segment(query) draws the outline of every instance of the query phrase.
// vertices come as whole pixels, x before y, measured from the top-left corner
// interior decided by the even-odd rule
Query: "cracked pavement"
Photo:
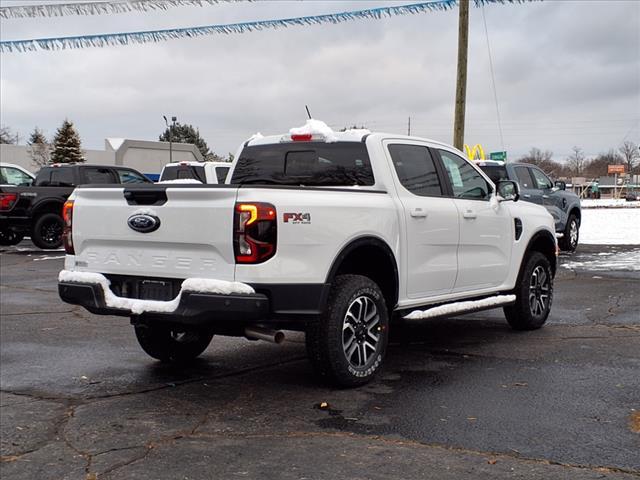
[[[126,318],[97,316],[59,301],[55,276],[62,266],[62,252],[42,252],[24,243],[0,250],[0,476],[4,479],[193,479],[226,478],[284,479],[401,479],[518,478],[561,479],[640,478],[640,273],[636,270],[589,271],[589,259],[601,252],[634,252],[638,247],[585,246],[560,261],[579,266],[559,269],[551,318],[543,330],[527,333],[510,331],[499,309],[455,318],[394,324],[385,369],[372,384],[353,390],[336,390],[317,383],[305,358],[303,334],[290,334],[283,346],[216,336],[208,350],[192,366],[180,367],[156,363],[141,351]]]

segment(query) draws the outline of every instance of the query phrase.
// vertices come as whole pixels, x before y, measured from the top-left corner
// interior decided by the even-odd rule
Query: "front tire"
[[[55,249],[61,246],[62,242],[62,236],[64,224],[63,220],[60,215],[53,213],[46,213],[37,218],[33,226],[31,237],[32,241],[38,248],[45,249]]]
[[[550,263],[546,256],[539,252],[534,251],[526,258],[524,266],[515,289],[516,301],[513,305],[503,308],[505,316],[510,326],[516,330],[533,330],[541,328],[548,318],[553,298],[553,275]]]
[[[569,252],[574,252],[578,246],[579,238],[579,231],[580,223],[575,214],[571,214],[568,219],[563,235],[561,239],[559,239],[559,245],[561,250]]]
[[[381,368],[387,347],[389,319],[385,300],[378,286],[369,278],[358,275],[341,275],[336,278],[331,288],[326,310],[319,320],[309,325],[306,334],[306,344],[308,356],[316,372],[331,383],[343,387],[355,387],[369,382]]]
[[[213,333],[202,330],[173,328],[169,327],[159,326],[137,325],[135,328],[136,337],[143,350],[151,357],[164,362],[173,362],[180,363],[187,362],[196,358],[207,348],[213,338]]]
[[[16,245],[21,242],[24,237],[24,235],[20,233],[16,233],[15,231],[10,230],[4,231],[0,231],[0,246],[11,246]]]

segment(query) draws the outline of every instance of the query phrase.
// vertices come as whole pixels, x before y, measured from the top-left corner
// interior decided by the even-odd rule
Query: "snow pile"
[[[582,199],[581,202],[581,207],[585,209],[594,208],[634,208],[640,207],[640,201],[627,201],[624,199]]]
[[[561,267],[573,270],[577,269],[582,270],[606,272],[619,271],[640,271],[640,249],[636,249],[629,251],[622,251],[602,252],[593,255],[575,254],[566,261],[562,258],[560,263]]]
[[[331,143],[339,141],[334,131],[327,125],[323,122],[318,120],[313,119],[309,119],[304,126],[296,128],[291,128],[289,132],[291,136],[292,135],[305,135],[312,134],[322,135],[327,143]]]
[[[163,180],[156,183],[160,184],[203,184],[199,180],[191,178],[185,178],[183,179]]]
[[[597,209],[583,209],[579,235],[579,243],[586,244],[613,245],[636,245],[640,244],[640,208],[599,208]]]
[[[249,143],[254,140],[258,140],[264,138],[264,136],[259,132],[257,132],[249,138],[247,142]]]
[[[417,310],[414,311],[404,317],[406,319],[412,320],[425,319],[443,316],[447,316],[471,311],[481,309],[501,306],[516,301],[516,295],[499,295],[479,300],[456,302],[431,308],[423,311]]]
[[[116,296],[110,289],[110,282],[104,275],[97,273],[62,270],[59,274],[58,282],[97,284],[101,286],[104,294],[105,302],[107,307],[116,309],[129,310],[134,314],[141,314],[146,312],[163,313],[171,313],[178,309],[183,291],[191,291],[200,293],[229,294],[254,294],[254,289],[246,284],[213,279],[189,278],[183,281],[180,292],[173,300],[167,301],[145,300],[125,298]]]

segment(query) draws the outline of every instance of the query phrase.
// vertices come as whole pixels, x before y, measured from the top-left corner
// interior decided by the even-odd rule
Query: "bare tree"
[[[27,151],[35,167],[41,167],[50,163],[51,151],[51,146],[48,142],[43,132],[36,126],[27,143],[28,147]]]
[[[581,176],[584,172],[587,161],[583,152],[581,148],[574,146],[572,149],[572,153],[567,159],[567,164],[572,174],[577,176]]]
[[[640,159],[640,151],[638,145],[630,141],[626,141],[619,147],[618,151],[621,153],[623,163],[626,165],[626,171],[629,173],[633,172],[636,165],[636,160]]]
[[[528,153],[517,160],[518,163],[526,163],[536,165],[544,171],[554,177],[560,177],[563,173],[563,165],[553,159],[553,153],[548,150],[543,151],[539,148],[533,147]]]
[[[622,162],[622,158],[615,150],[611,149],[605,153],[601,153],[591,161],[587,161],[583,173],[587,176],[592,177],[607,176],[608,165],[619,164]]]

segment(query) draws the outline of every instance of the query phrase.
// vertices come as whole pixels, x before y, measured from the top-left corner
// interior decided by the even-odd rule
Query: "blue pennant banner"
[[[174,7],[191,6],[208,6],[220,3],[228,3],[252,0],[104,0],[106,1],[63,3],[58,3],[19,5],[4,7],[0,7],[0,18],[8,19],[15,18],[56,17],[70,15],[97,15],[136,12],[163,11]]]
[[[334,24],[363,19],[379,19],[402,15],[410,15],[451,9],[458,4],[458,0],[431,0],[433,1],[396,6],[381,7],[369,9],[311,16],[203,26],[146,31],[101,34],[91,35],[0,41],[0,52],[24,52],[40,50],[61,50],[150,43],[155,43],[174,39],[189,38],[221,34],[238,34],[261,30],[325,24]],[[523,3],[537,0],[473,0],[476,6],[490,4]],[[173,1],[189,1],[187,0],[169,0]]]

